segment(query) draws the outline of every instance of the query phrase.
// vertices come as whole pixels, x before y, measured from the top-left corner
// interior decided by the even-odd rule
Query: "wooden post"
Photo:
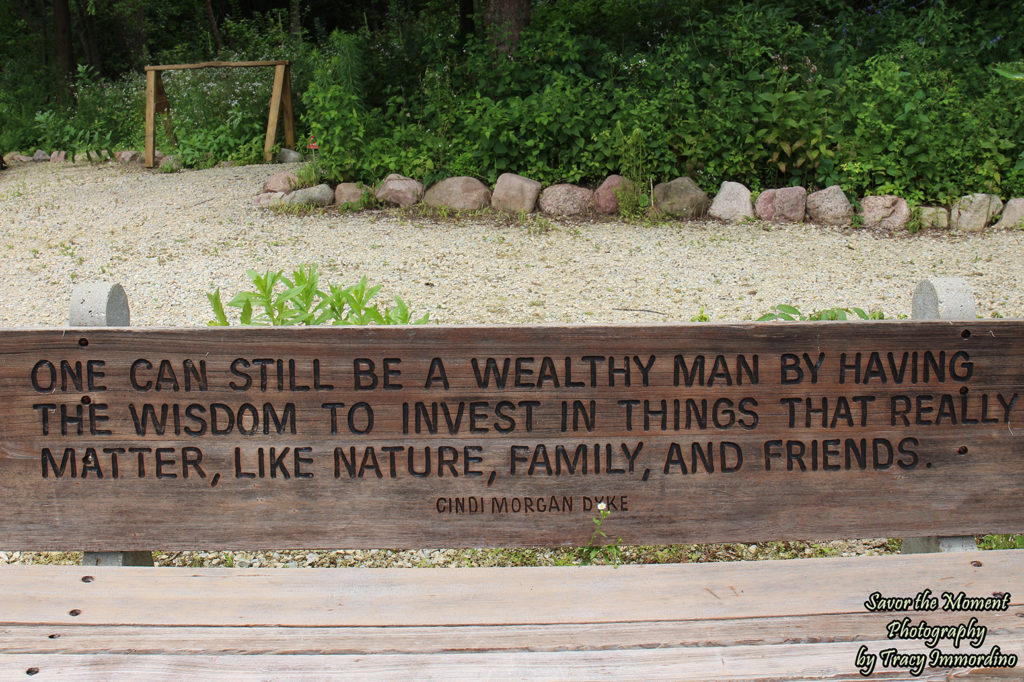
[[[155,100],[157,72],[153,70],[147,69],[146,74],[145,135],[145,166],[150,169],[155,165],[154,161],[155,157]]]
[[[282,97],[282,112],[286,146],[290,149],[295,150],[295,139],[293,115],[292,96],[290,65],[286,63]]]
[[[125,291],[119,284],[99,283],[83,283],[75,287],[72,293],[69,309],[69,327],[121,327],[130,325],[130,312]],[[152,552],[147,551],[83,552],[83,566],[153,566]]]
[[[275,67],[275,72],[271,97],[267,128],[264,147],[264,160],[268,163],[273,160],[272,148],[275,142],[287,70],[285,64],[280,64]]]
[[[973,294],[968,283],[960,278],[935,278],[923,280],[915,290],[912,305],[912,318],[918,320],[974,320],[977,316],[976,305]],[[974,536],[927,536],[923,537],[904,538],[902,549],[903,554],[970,551],[978,550]]]

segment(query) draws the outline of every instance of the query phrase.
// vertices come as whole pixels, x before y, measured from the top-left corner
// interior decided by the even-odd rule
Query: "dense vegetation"
[[[22,0],[0,5],[0,148],[140,148],[143,128],[143,64],[225,59],[291,58],[300,135],[315,135],[324,172],[331,180],[375,181],[393,171],[431,182],[450,175],[473,175],[489,182],[506,170],[543,180],[597,183],[607,174],[625,169],[635,178],[659,181],[687,173],[712,192],[726,178],[759,189],[798,183],[811,188],[837,183],[852,194],[896,193],[914,202],[943,201],[973,190],[1024,196],[1024,85],[996,75],[991,65],[1024,57],[1024,15],[995,0],[909,0],[885,2],[801,0],[725,3],[706,0],[534,0],[516,45],[489,29],[483,14],[508,0],[476,0],[476,22],[465,21],[474,3],[433,0],[275,3],[124,0],[108,3],[71,1],[72,67],[68,90],[60,86],[70,66],[34,35],[54,35],[55,10]],[[158,145],[196,167],[221,160],[256,161],[260,158],[271,74],[249,70],[206,70],[166,75],[177,140],[167,139],[160,125]]]

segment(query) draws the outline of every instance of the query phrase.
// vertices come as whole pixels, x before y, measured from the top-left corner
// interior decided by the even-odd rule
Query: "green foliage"
[[[281,271],[271,271],[261,274],[253,270],[246,271],[255,290],[241,292],[228,302],[228,306],[240,309],[240,325],[272,326],[309,325],[426,324],[429,320],[429,313],[414,320],[406,303],[395,295],[395,307],[381,306],[371,302],[379,291],[381,285],[369,286],[364,275],[357,284],[346,287],[328,284],[326,290],[320,288],[319,274],[315,265],[304,265],[295,270],[290,278]],[[227,326],[231,323],[224,308],[219,289],[207,295],[214,313],[214,319],[209,322],[210,326]]]
[[[622,561],[621,537],[612,542],[604,545],[599,538],[607,538],[607,534],[602,529],[603,522],[611,515],[611,511],[606,509],[604,503],[599,503],[598,508],[598,516],[592,518],[594,529],[586,546],[578,548],[578,557],[580,565],[592,565],[596,559],[601,559],[617,567]]]
[[[759,317],[757,321],[844,321],[850,319],[875,320],[885,319],[884,312],[875,310],[869,313],[858,307],[846,308],[834,308],[819,310],[808,314],[804,314],[794,306],[783,304],[778,304],[770,311]]]
[[[982,537],[978,542],[980,549],[986,550],[1009,549],[1024,549],[1024,533],[1004,535],[987,535]]]

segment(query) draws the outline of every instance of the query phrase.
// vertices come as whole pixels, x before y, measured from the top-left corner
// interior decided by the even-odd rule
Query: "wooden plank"
[[[847,644],[817,644],[770,647],[747,646],[688,649],[661,648],[648,650],[567,652],[502,652],[490,654],[308,655],[271,656],[253,655],[197,656],[167,655],[66,655],[46,656],[20,655],[0,656],[0,676],[11,679],[23,679],[30,668],[34,679],[103,679],[127,677],[150,680],[208,679],[212,677],[294,679],[481,679],[610,680],[632,679],[667,680],[841,680],[851,682],[864,679],[853,664],[857,651]],[[906,669],[876,669],[869,679],[911,679],[944,681],[961,678],[976,679],[968,669],[942,669],[926,669],[920,677],[910,677]],[[977,669],[985,680],[993,673],[1019,673],[1019,669],[1006,671]]]
[[[155,164],[155,104],[157,76],[156,72],[147,70],[146,75],[145,129],[145,164],[147,168],[152,168]]]
[[[108,549],[420,547],[586,544],[598,501],[610,504],[603,531],[630,544],[1017,532],[1024,513],[1024,361],[1024,321],[937,322],[547,327],[460,327],[136,330],[29,330],[0,332],[0,498],[20,500],[0,510],[0,547],[7,549]],[[507,365],[506,386],[494,386]]]
[[[286,65],[277,65],[275,71],[270,102],[268,120],[264,148],[264,160],[267,164],[273,160],[272,146],[274,146],[282,103],[282,97],[287,70]]]
[[[285,144],[287,148],[294,150],[296,142],[294,128],[294,116],[292,98],[292,90],[290,65],[285,65],[285,70],[283,87],[281,108],[285,138]]]
[[[169,70],[182,70],[206,68],[260,67],[286,65],[291,63],[286,60],[271,60],[267,61],[253,61],[231,62],[216,61],[188,64],[154,65],[145,66],[145,71],[149,72],[153,72]]]
[[[206,569],[0,566],[0,624],[94,624],[188,626],[414,626],[636,622],[865,614],[865,603],[876,590],[887,596],[913,596],[929,588],[937,598],[944,592],[981,596],[1010,593],[1010,607],[1024,605],[1024,550],[944,554],[647,566],[448,569]],[[876,614],[881,625],[891,614]]]
[[[893,615],[851,614],[696,620],[511,625],[346,627],[256,626],[172,626],[48,625],[0,626],[0,654],[156,654],[176,652],[189,655],[274,655],[388,653],[457,653],[511,651],[579,651],[603,649],[631,649],[757,646],[806,643],[874,641],[885,632],[884,626]],[[977,614],[993,640],[1009,644],[1023,636],[1024,606],[1011,606],[1007,611]],[[970,619],[962,613],[908,612],[914,623],[924,620],[930,625],[956,625]]]

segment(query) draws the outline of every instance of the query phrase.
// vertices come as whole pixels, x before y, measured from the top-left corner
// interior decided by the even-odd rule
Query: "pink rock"
[[[419,181],[397,174],[389,174],[375,192],[375,197],[382,202],[394,204],[404,208],[418,203],[423,195],[423,185]]]
[[[481,181],[475,178],[466,176],[459,176],[442,180],[427,190],[423,198],[424,203],[433,207],[443,207],[455,210],[478,210],[490,205],[491,201],[491,192]]]
[[[270,192],[279,192],[286,193],[291,191],[298,183],[298,178],[294,173],[288,172],[282,172],[273,175],[264,182],[261,192],[265,193]]]
[[[864,227],[875,228],[881,228],[889,230],[899,230],[905,228],[910,218],[910,210],[905,200],[893,195],[863,197],[861,201],[861,209]]]
[[[598,212],[606,214],[615,214],[619,212],[619,200],[617,195],[617,191],[624,187],[632,186],[633,182],[616,174],[607,177],[594,193],[594,207]]]
[[[539,202],[540,210],[547,214],[565,216],[582,214],[590,211],[593,206],[593,194],[591,190],[570,184],[564,183],[547,187],[541,194]]]
[[[340,183],[335,190],[335,204],[342,207],[346,204],[358,204],[367,192],[366,188],[357,183]]]
[[[534,211],[542,186],[540,182],[512,173],[504,173],[497,179],[491,199],[491,206],[499,210],[511,213],[529,213]]]
[[[262,208],[266,208],[281,201],[287,194],[283,192],[265,192],[255,196],[253,200],[253,205]]]
[[[49,161],[50,160],[51,163],[66,162],[67,152],[65,151],[55,151],[51,153]]]
[[[802,187],[787,187],[776,189],[769,189],[760,194],[755,204],[755,213],[759,219],[774,222],[802,222],[806,211],[806,189]]]

